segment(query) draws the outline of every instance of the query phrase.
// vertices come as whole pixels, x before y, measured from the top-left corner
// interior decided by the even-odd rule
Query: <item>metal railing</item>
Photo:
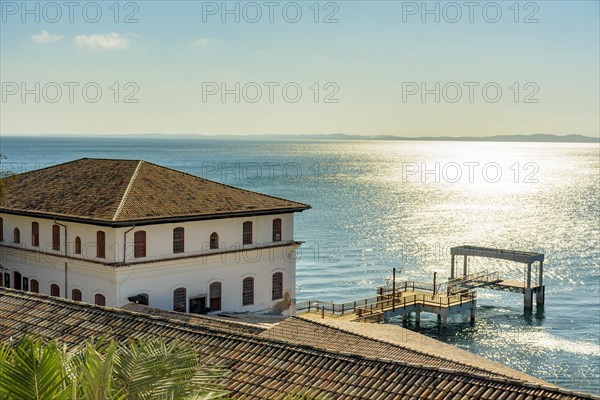
[[[310,300],[296,303],[296,312],[316,312],[325,315],[336,315],[340,316],[350,313],[354,313],[357,307],[376,303],[382,299],[382,296],[391,296],[393,289],[392,285],[377,287],[377,296],[349,302],[341,303],[326,302],[317,300]],[[414,281],[402,281],[396,283],[396,294],[409,291],[433,291],[433,285],[430,283]]]
[[[348,314],[356,314],[361,318],[365,312],[369,315],[376,313],[381,313],[388,308],[404,308],[418,304],[427,304],[442,307],[449,307],[455,305],[460,305],[475,300],[476,292],[467,290],[457,293],[451,293],[443,288],[444,284],[436,285],[435,295],[433,290],[434,286],[430,283],[414,281],[402,281],[395,284],[396,290],[394,294],[392,285],[381,286],[377,290],[378,296],[367,298],[360,300],[342,303],[327,302],[316,300],[301,301],[296,304],[296,312],[312,312],[329,316],[342,316]]]
[[[310,300],[296,303],[296,312],[313,312],[330,315],[336,315],[341,316],[350,313],[354,313],[357,307],[364,306],[375,303],[379,300],[379,297],[372,297],[356,301],[341,303],[326,302],[317,300]]]
[[[395,287],[397,292],[400,291],[426,291],[433,292],[433,284],[428,282],[412,281],[399,281],[401,282],[396,282]],[[393,285],[385,285],[378,288],[378,294],[383,289],[384,293],[387,292],[391,293],[393,289]],[[441,285],[436,285],[436,292],[440,292],[437,290],[443,285],[439,284]]]
[[[406,295],[401,297],[395,296],[370,304],[363,306],[357,307],[355,312],[359,318],[375,314],[381,314],[392,309],[403,309],[418,305],[427,305],[439,307],[444,307],[461,306],[466,303],[472,302],[476,300],[476,291],[468,291],[470,292],[452,295],[417,293]]]
[[[484,271],[476,274],[470,274],[465,276],[459,277],[453,279],[449,279],[447,285],[449,287],[460,286],[476,282],[493,282],[500,281],[499,272],[497,271],[492,272]]]

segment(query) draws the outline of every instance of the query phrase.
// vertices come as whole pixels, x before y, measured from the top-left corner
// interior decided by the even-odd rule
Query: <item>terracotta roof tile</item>
[[[197,324],[180,320],[103,307],[9,289],[0,288],[0,341],[10,337],[19,338],[26,334],[36,332],[49,339],[59,339],[70,345],[79,344],[82,340],[106,333],[116,340],[157,336],[180,340],[193,344],[202,358],[208,362],[229,367],[226,385],[235,399],[264,400],[284,399],[289,394],[309,390],[306,394],[322,396],[326,398],[360,400],[432,399],[445,400],[455,399],[494,398],[498,393],[511,394],[509,398],[528,399],[540,398],[565,400],[590,398],[590,395],[576,394],[556,388],[529,387],[520,381],[494,377],[476,370],[452,371],[440,371],[429,367],[413,366],[394,360],[383,361],[356,354],[349,355],[325,350],[307,344],[303,345],[233,330],[221,324],[211,325],[206,321]]]
[[[0,209],[7,212],[31,213],[59,217],[98,221],[108,223],[152,221],[171,218],[190,219],[255,214],[266,212],[284,212],[301,211],[311,207],[304,204],[233,187],[147,162],[138,160],[92,159],[85,158],[70,162],[16,175],[3,179],[3,197]]]
[[[518,378],[501,374],[442,357],[436,357],[408,348],[377,340],[301,318],[289,318],[270,329],[263,331],[260,335],[265,337],[283,340],[298,344],[304,344],[331,351],[351,351],[355,354],[371,358],[386,359],[390,361],[398,361],[417,366],[440,370],[473,372],[478,374],[499,377],[508,377],[514,379]]]

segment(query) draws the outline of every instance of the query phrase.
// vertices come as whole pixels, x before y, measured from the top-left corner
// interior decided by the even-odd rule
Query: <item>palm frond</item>
[[[21,339],[16,347],[11,347],[5,343],[2,347],[0,368],[2,375],[0,382],[0,391],[6,399],[15,400],[28,399],[35,400],[62,399],[69,394],[69,385],[65,385],[66,374],[64,365],[65,359],[65,354],[55,342],[44,343],[41,339],[28,336]]]
[[[41,338],[24,337],[15,348],[11,343],[0,343],[0,400],[164,400],[202,400],[225,399],[228,393],[221,383],[225,373],[224,369],[200,363],[195,349],[192,345],[175,342],[167,343],[162,338],[139,341],[132,340],[125,344],[118,344],[103,337],[96,341],[90,340],[75,348],[67,355],[66,346],[59,346],[56,341],[44,342]]]
[[[156,399],[186,399],[190,396],[204,396],[197,399],[213,399],[222,398],[228,393],[218,384],[223,375],[222,370],[199,364],[196,352],[193,346],[181,344],[175,341],[168,344],[162,339],[150,339],[142,341],[130,341],[126,347],[120,347],[115,356],[115,379],[126,395],[127,399],[135,400]]]
[[[73,379],[76,381],[75,387],[79,398],[87,400],[115,400],[126,399],[118,390],[113,389],[113,366],[114,355],[117,349],[117,345],[113,343],[105,345],[103,338],[96,342],[90,341],[86,342],[82,349],[73,356],[71,360],[71,375],[77,377]]]

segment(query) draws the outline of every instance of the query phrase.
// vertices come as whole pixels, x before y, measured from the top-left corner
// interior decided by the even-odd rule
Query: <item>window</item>
[[[248,221],[243,223],[243,245],[252,244],[252,225],[253,225],[251,221]]]
[[[243,281],[242,300],[242,305],[252,305],[254,302],[254,278],[250,277],[249,278],[245,278]]]
[[[97,253],[96,257],[99,258],[105,258],[105,232],[101,231],[97,231]]]
[[[56,284],[52,284],[50,287],[50,294],[51,296],[60,297],[60,287]]]
[[[32,222],[32,246],[37,247],[39,247],[39,223],[35,222]]]
[[[209,307],[212,311],[221,310],[221,283],[219,282],[215,282],[211,284],[210,283],[209,290]]]
[[[0,241],[4,241],[3,232],[3,218],[0,217]]]
[[[146,232],[144,231],[137,231],[134,235],[134,256],[135,258],[146,257]]]
[[[23,277],[22,280],[23,285],[22,289],[25,291],[29,291],[29,281],[28,277]]]
[[[182,312],[186,312],[186,289],[184,288],[178,288],[173,291],[173,311]]]
[[[94,300],[94,304],[101,306],[105,306],[106,304],[106,299],[104,295],[100,294],[96,294]]]
[[[19,272],[15,271],[14,274],[14,289],[22,290],[22,276]]]
[[[210,239],[209,248],[212,249],[218,249],[219,247],[219,241],[218,234],[215,232],[214,232],[210,235]],[[212,307],[211,308],[212,310]]]
[[[281,272],[277,272],[272,275],[272,300],[279,300],[283,298],[283,273]]]
[[[79,236],[78,235],[75,239],[75,254],[81,254],[81,240]]]
[[[81,290],[77,289],[73,289],[72,291],[72,295],[71,296],[72,300],[77,301],[82,301],[82,294]]]
[[[39,282],[35,279],[31,279],[29,283],[30,283],[30,291],[35,293],[39,293]]]
[[[10,275],[9,273],[5,273],[4,276],[4,287],[10,288],[11,287],[10,282]]]
[[[18,228],[14,228],[13,235],[13,239],[14,243],[20,243],[20,232]]]
[[[281,241],[281,234],[282,220],[279,218],[277,218],[273,220],[272,231],[272,238],[273,242],[277,241]]]
[[[182,227],[178,227],[173,230],[173,253],[180,253],[184,252],[184,228]]]
[[[56,224],[52,226],[52,249],[58,251],[60,251],[60,226]]]

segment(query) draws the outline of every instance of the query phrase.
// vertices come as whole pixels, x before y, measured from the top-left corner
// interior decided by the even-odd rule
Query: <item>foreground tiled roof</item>
[[[436,356],[409,347],[371,338],[358,334],[305,319],[295,317],[288,319],[272,328],[261,333],[261,336],[276,339],[281,339],[291,342],[308,345],[326,350],[346,352],[350,351],[355,354],[372,358],[387,358],[393,360],[412,364],[467,372],[485,376],[514,379],[534,383],[546,383],[542,381],[506,367],[497,369],[485,368],[480,362],[480,358],[472,354],[472,361],[468,363],[463,361],[459,361],[452,357],[455,351],[465,352],[432,339],[431,342],[441,345],[436,349],[441,352]],[[364,324],[353,322],[352,325],[362,325],[374,329],[381,329],[380,324]],[[445,348],[450,348],[453,354],[443,354]],[[399,336],[404,328],[394,327]],[[490,361],[486,366],[493,365]]]
[[[16,175],[3,179],[3,196],[0,210],[10,212],[22,212],[61,217],[99,221],[110,223],[156,220],[178,218],[205,218],[234,215],[256,214],[273,211],[299,211],[309,208],[308,205],[233,187],[201,178],[144,161],[84,158],[70,162]]]
[[[217,328],[123,310],[112,309],[36,294],[0,288],[0,339],[19,338],[28,333],[36,333],[48,338],[59,339],[73,346],[85,339],[107,333],[117,340],[125,340],[131,337],[161,336],[170,339],[176,339],[194,344],[207,362],[228,366],[227,383],[233,397],[239,399],[284,399],[288,393],[308,389],[307,395],[320,395],[332,399],[433,399],[440,400],[477,399],[522,400],[548,399],[571,400],[587,398],[591,396],[490,376],[473,371],[461,371],[420,365],[347,353],[326,351],[310,346]]]

